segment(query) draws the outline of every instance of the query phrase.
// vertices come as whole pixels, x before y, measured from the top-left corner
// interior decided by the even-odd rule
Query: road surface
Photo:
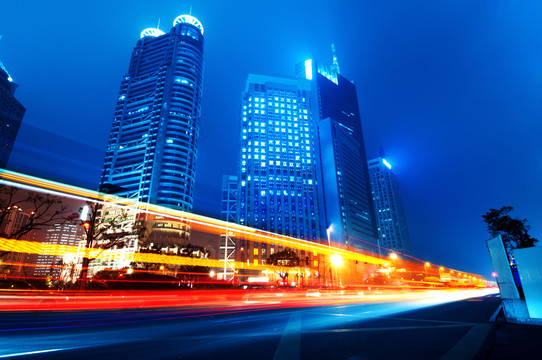
[[[489,319],[498,306],[499,298],[497,294],[473,290],[452,294],[437,291],[421,294],[415,298],[342,303],[337,305],[327,303],[321,306],[295,306],[283,305],[269,306],[247,299],[247,306],[205,308],[161,308],[93,311],[11,312],[0,313],[0,358],[35,359],[265,359],[273,360],[296,359],[471,359],[477,354],[491,327]]]

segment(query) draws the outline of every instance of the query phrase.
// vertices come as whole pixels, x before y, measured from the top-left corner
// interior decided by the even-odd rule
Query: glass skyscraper
[[[320,237],[324,239],[329,235],[331,241],[339,245],[376,253],[378,235],[373,206],[361,121],[355,84],[341,75],[334,47],[332,46],[333,61],[329,68],[311,60],[297,65],[296,70],[297,76],[311,80],[314,97],[313,110],[315,133],[315,143],[318,150],[318,170],[317,174],[320,221]]]
[[[203,27],[197,19],[189,15],[181,15],[175,19],[173,28],[167,33],[157,29],[148,29],[144,30],[132,53],[128,72],[122,80],[107,148],[102,178],[102,187],[111,187],[117,189],[115,193],[121,196],[188,211],[192,210],[201,108],[203,69]]]
[[[368,162],[372,191],[372,195],[376,212],[380,242],[384,248],[406,254],[410,254],[411,250],[407,225],[398,180],[396,174],[392,171],[391,166],[384,158],[380,157]]]
[[[241,133],[241,149],[238,182],[239,212],[238,223],[273,232],[304,239],[316,239],[319,233],[316,179],[316,150],[314,146],[314,134],[312,126],[310,82],[304,79],[278,77],[250,74],[246,83],[246,88],[242,96]]]
[[[249,75],[242,98],[241,131],[241,151],[238,181],[239,195],[238,223],[277,233],[304,239],[315,240],[327,238],[336,245],[376,253],[378,235],[371,192],[355,84],[339,74],[339,66],[333,48],[333,63],[329,69],[309,60],[296,66],[296,78],[255,75]],[[252,249],[248,250],[248,255],[252,256]],[[261,254],[263,247],[255,253]]]

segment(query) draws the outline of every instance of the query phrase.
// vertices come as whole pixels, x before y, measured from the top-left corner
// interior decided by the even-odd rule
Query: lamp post
[[[101,206],[95,205],[91,208],[87,205],[85,205],[82,210],[80,217],[81,222],[86,236],[86,240],[83,258],[82,263],[81,271],[79,275],[79,284],[78,288],[83,291],[85,290],[88,273],[90,262],[90,249],[94,241],[95,235],[95,227],[97,214]],[[87,219],[90,212],[90,219]]]
[[[341,279],[339,275],[338,267],[342,266],[343,262],[343,260],[340,254],[336,253],[330,257],[330,266],[334,267],[335,268],[337,273],[335,278],[338,279],[338,285],[341,286]]]
[[[396,253],[392,252],[389,256],[392,261],[393,265],[393,268],[394,276],[396,275],[397,269],[396,261],[398,257],[398,255]],[[390,269],[389,276],[391,276],[391,267]]]
[[[431,264],[429,262],[425,262],[424,266],[426,277],[428,276],[427,270],[428,266],[429,268]]]
[[[331,241],[331,232],[333,229],[333,225],[330,225],[326,230],[327,237],[328,243],[329,255],[330,277],[332,288],[333,286],[333,281],[332,264],[332,260]]]

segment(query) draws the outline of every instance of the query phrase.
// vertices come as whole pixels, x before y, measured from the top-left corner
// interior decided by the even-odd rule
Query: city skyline
[[[388,151],[388,158],[401,178],[415,255],[427,260],[469,269],[488,275],[490,267],[484,242],[489,237],[479,216],[490,209],[510,204],[516,208],[515,216],[528,218],[534,237],[540,237],[540,209],[533,200],[541,193],[535,184],[540,176],[540,165],[535,155],[539,149],[534,137],[541,126],[534,121],[540,116],[540,92],[537,88],[537,60],[542,57],[530,26],[539,27],[533,18],[536,12],[527,5],[512,10],[508,4],[498,3],[483,7],[479,4],[465,5],[449,3],[420,7],[396,4],[390,12],[376,5],[363,4],[343,9],[330,3],[296,4],[287,12],[251,5],[244,11],[238,4],[222,7],[216,3],[204,2],[194,9],[194,15],[206,24],[206,67],[200,150],[200,161],[208,166],[197,168],[196,211],[209,212],[214,202],[219,215],[221,174],[234,173],[236,157],[228,154],[235,139],[240,90],[247,73],[289,74],[292,64],[310,58],[327,59],[329,44],[335,43],[343,74],[356,81],[368,155],[373,158],[382,144]],[[102,17],[103,29],[96,23],[92,30],[80,29],[51,45],[42,36],[30,42],[28,25],[45,11],[38,5],[31,10],[15,4],[8,5],[6,11],[11,17],[0,30],[4,37],[0,42],[0,57],[19,87],[18,96],[27,111],[10,166],[25,167],[34,153],[50,160],[46,169],[61,176],[68,163],[79,156],[81,167],[91,169],[74,181],[87,185],[98,165],[86,162],[104,150],[118,87],[134,37],[144,28],[156,26],[157,18],[173,17],[187,11],[169,3],[158,6],[147,13],[141,4],[127,10],[116,4]],[[268,34],[271,24],[279,24],[306,8],[310,20],[296,21],[291,31],[280,28]],[[248,28],[253,29],[250,34],[243,32],[244,40],[229,36],[228,48],[219,44],[227,28],[235,34]],[[50,144],[36,137],[46,131],[61,139],[70,139],[74,143]],[[86,53],[75,42],[73,51],[67,44],[81,34],[89,41],[84,44],[93,51]],[[42,56],[36,65],[23,45],[29,42]],[[58,16],[69,14],[69,10],[53,14],[43,33],[51,32]],[[78,77],[72,64],[76,52],[84,55]],[[234,16],[238,13],[237,21],[225,23],[217,14]],[[100,12],[98,7],[88,9],[89,20]],[[76,29],[76,20],[68,19],[63,26]],[[249,42],[255,51],[239,51]],[[99,46],[96,37],[110,39]],[[35,171],[46,171],[35,164]],[[48,84],[45,92],[41,84]],[[84,96],[73,97],[83,91]]]

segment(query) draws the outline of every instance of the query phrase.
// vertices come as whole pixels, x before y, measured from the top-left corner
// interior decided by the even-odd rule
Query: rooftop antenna
[[[158,20],[157,29],[159,29],[160,21],[160,17]]]
[[[189,15],[193,14],[192,13],[192,5],[190,5],[190,11]]]
[[[9,74],[7,70],[1,61],[0,62],[0,69],[1,69],[6,73],[8,77],[8,81],[10,82],[14,81],[13,80]],[[2,38],[3,34],[0,34],[0,41]]]
[[[331,44],[332,56],[333,61],[332,64],[331,69],[332,71],[335,75],[340,74],[340,70],[337,57],[336,55],[334,43]]]

